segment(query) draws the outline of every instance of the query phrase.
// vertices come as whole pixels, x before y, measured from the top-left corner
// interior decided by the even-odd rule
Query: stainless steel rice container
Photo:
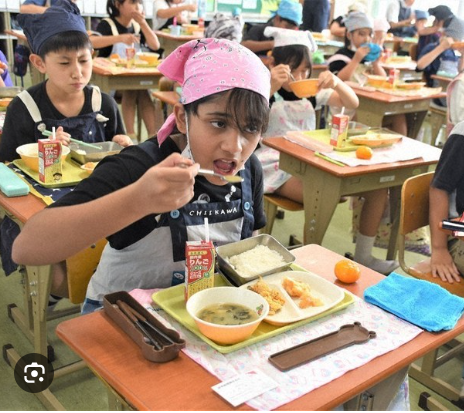
[[[98,162],[107,156],[119,153],[123,148],[122,146],[114,142],[103,142],[93,143],[91,144],[100,147],[100,149],[98,149],[78,144],[73,142],[70,146],[71,152],[71,158],[80,163],[80,164],[84,164],[88,162]]]
[[[294,255],[289,252],[280,242],[270,235],[266,234],[262,234],[257,236],[235,242],[220,246],[216,248],[218,265],[220,270],[228,277],[238,285],[241,285],[258,278],[259,276],[263,276],[282,271],[289,267],[295,260]],[[226,259],[252,249],[259,245],[263,245],[277,252],[283,257],[285,264],[278,266],[260,274],[248,277],[240,275]]]

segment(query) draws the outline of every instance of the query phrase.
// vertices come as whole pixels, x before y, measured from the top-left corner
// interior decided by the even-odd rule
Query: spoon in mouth
[[[230,183],[238,183],[243,182],[244,179],[241,176],[237,175],[223,175],[216,173],[212,170],[204,169],[200,168],[198,172],[199,176],[200,175],[206,176],[204,175],[214,176],[219,178]]]

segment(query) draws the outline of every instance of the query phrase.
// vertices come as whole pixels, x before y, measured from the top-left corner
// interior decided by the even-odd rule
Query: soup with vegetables
[[[255,311],[248,307],[239,304],[227,303],[219,303],[210,305],[201,310],[197,316],[200,319],[207,322],[220,325],[239,325],[249,323],[256,320],[260,317]]]

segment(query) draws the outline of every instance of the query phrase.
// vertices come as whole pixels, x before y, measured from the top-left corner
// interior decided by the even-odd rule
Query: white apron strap
[[[102,20],[107,22],[109,25],[112,31],[112,35],[115,36],[119,35],[118,29],[117,28],[114,22],[111,18],[103,18]],[[133,21],[132,20],[132,24],[134,29],[134,34],[137,35],[140,33],[141,28],[139,24],[137,22]]]
[[[92,109],[94,112],[98,112],[101,110],[102,100],[101,92],[99,87],[94,85],[92,85]]]
[[[22,100],[29,112],[31,116],[35,123],[41,122],[42,121],[42,117],[39,109],[36,103],[32,97],[27,90],[22,90],[24,91],[20,92],[17,96]]]

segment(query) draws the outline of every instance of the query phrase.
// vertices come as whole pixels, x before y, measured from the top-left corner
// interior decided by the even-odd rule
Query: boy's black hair
[[[120,14],[119,10],[116,6],[117,3],[122,4],[126,1],[128,1],[132,3],[137,3],[142,4],[144,0],[108,0],[107,3],[107,14],[108,12],[110,18],[118,17]]]
[[[310,73],[308,77],[310,77],[312,72],[312,61],[308,47],[301,45],[288,45],[279,47],[275,47],[272,51],[272,56],[274,60],[275,65],[284,64],[289,65],[292,70],[296,69],[304,62],[306,63]]]
[[[267,130],[269,119],[269,105],[265,98],[256,92],[247,89],[235,88],[204,97],[188,104],[184,105],[187,115],[191,114],[198,115],[198,107],[202,104],[218,98],[222,95],[229,93],[228,101],[226,111],[231,118],[235,120],[235,125],[241,133],[247,133],[250,129],[255,129],[262,134]]]
[[[63,50],[71,50],[75,51],[86,48],[92,51],[93,48],[91,43],[87,34],[80,31],[68,31],[66,32],[61,32],[54,35],[47,39],[41,46],[38,54],[44,61],[47,54],[51,52],[55,52]]]

